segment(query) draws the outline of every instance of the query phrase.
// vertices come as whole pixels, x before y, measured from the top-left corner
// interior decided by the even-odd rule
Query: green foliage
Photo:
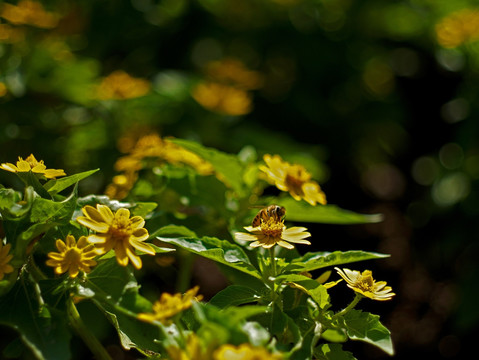
[[[237,231],[243,225],[252,223],[250,193],[256,191],[258,203],[276,203],[286,207],[286,220],[343,224],[377,222],[381,215],[362,215],[330,205],[311,205],[294,200],[284,193],[275,198],[262,196],[261,191],[270,185],[259,176],[261,163],[251,158],[245,167],[244,153],[237,155],[227,154],[190,141],[175,139],[174,144],[197,155],[212,166],[214,174],[200,175],[178,163],[160,164],[162,171],[142,172],[138,181],[154,184],[160,178],[163,185],[141,201],[134,198],[134,191],[122,202],[97,193],[78,197],[78,182],[94,174],[96,170],[47,181],[39,174],[18,171],[17,176],[25,183],[24,195],[12,189],[0,188],[0,214],[5,236],[2,243],[11,247],[7,260],[13,269],[0,268],[4,278],[0,283],[0,306],[11,311],[0,314],[0,323],[18,331],[21,340],[38,359],[71,358],[69,342],[77,334],[98,359],[108,359],[109,355],[83,319],[75,304],[79,301],[93,303],[117,332],[119,344],[126,350],[136,349],[147,358],[165,357],[173,351],[200,351],[208,358],[224,347],[250,344],[289,359],[353,359],[337,343],[350,339],[371,343],[392,356],[393,350],[389,331],[380,323],[378,316],[352,309],[358,300],[344,310],[335,313],[329,292],[339,281],[326,282],[332,267],[360,261],[385,258],[385,254],[362,251],[309,252],[301,256],[297,250],[276,251],[269,243],[277,244],[281,238],[294,244],[304,229],[291,227],[265,210],[259,226],[249,236],[255,236],[261,246],[254,250]],[[185,295],[162,292],[159,301],[142,293],[141,278],[155,265],[147,259],[152,255],[175,256],[181,263],[176,285],[180,289],[188,289],[191,277],[192,262],[197,255],[215,263],[229,280],[229,286],[217,292],[209,302],[199,302],[201,295],[195,300],[196,288],[187,291]],[[79,246],[82,235],[93,241],[87,248]],[[311,272],[320,269],[329,270],[317,279],[312,278]],[[94,242],[105,242],[108,251],[95,250]],[[70,187],[74,187],[66,197],[59,193]],[[170,198],[182,199],[179,203],[167,204]],[[79,274],[70,272],[73,265],[79,267]],[[14,344],[5,351],[15,353]],[[288,238],[288,228],[295,234]],[[72,235],[78,243],[71,243]]]

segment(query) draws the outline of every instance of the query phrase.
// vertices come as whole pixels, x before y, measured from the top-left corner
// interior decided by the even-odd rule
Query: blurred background
[[[383,223],[358,226],[307,225],[318,238],[311,251],[362,249],[392,254],[390,259],[359,265],[373,269],[378,280],[387,280],[398,295],[389,303],[362,302],[360,307],[380,314],[384,324],[392,331],[398,359],[406,359],[414,354],[447,359],[463,358],[472,347],[479,321],[477,277],[479,194],[479,127],[477,102],[479,70],[479,8],[473,0],[238,0],[94,0],[83,2],[64,0],[32,1],[0,1],[0,162],[13,162],[32,153],[49,167],[65,169],[68,174],[100,167],[101,171],[81,183],[82,194],[103,193],[119,171],[114,162],[130,150],[138,137],[152,133],[190,139],[232,154],[256,149],[257,153],[307,154],[330,203],[356,212],[385,214]],[[370,347],[354,344],[350,347],[357,358],[388,358]],[[9,173],[1,172],[0,184],[17,187]]]

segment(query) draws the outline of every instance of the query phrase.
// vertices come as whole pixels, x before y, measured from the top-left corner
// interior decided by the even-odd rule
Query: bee
[[[266,221],[270,218],[274,218],[275,221],[280,222],[285,215],[286,211],[284,207],[276,205],[270,205],[260,210],[254,218],[252,222],[252,227],[256,227],[261,225],[261,220]]]

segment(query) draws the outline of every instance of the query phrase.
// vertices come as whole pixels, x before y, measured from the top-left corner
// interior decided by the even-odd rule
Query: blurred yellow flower
[[[3,243],[0,239],[0,280],[2,280],[3,279],[5,274],[11,273],[15,270],[14,269],[9,263],[10,261],[13,257],[13,255],[9,254],[9,252],[11,248],[11,244],[9,244],[3,245]]]
[[[371,270],[366,270],[361,273],[361,272],[354,270],[350,270],[345,268],[341,270],[335,266],[335,269],[338,273],[346,282],[348,287],[349,287],[356,292],[364,296],[374,300],[383,301],[389,300],[395,295],[392,291],[391,287],[387,286],[386,287],[387,283],[383,281],[377,282],[373,279]]]
[[[121,199],[125,198],[133,187],[138,177],[137,173],[133,171],[126,171],[128,172],[114,176],[111,183],[106,187],[105,193],[109,198],[114,199]]]
[[[442,19],[436,24],[435,29],[438,43],[442,46],[448,48],[454,48],[470,41],[475,41],[479,39],[479,9],[463,9],[452,13]]]
[[[50,258],[46,261],[46,265],[53,267],[56,274],[62,274],[68,271],[71,278],[75,278],[79,273],[80,270],[86,273],[91,271],[90,267],[95,266],[96,262],[94,258],[97,254],[94,245],[88,242],[87,238],[85,236],[81,236],[77,243],[73,235],[68,235],[64,242],[60,239],[56,240],[56,247],[59,252],[50,252],[46,255]]]
[[[257,89],[262,87],[264,80],[262,75],[258,72],[247,69],[245,65],[240,60],[232,58],[226,58],[221,60],[209,62],[206,66],[206,73],[213,81],[232,86],[240,89],[249,90]]]
[[[192,95],[195,100],[206,109],[223,114],[235,116],[247,114],[252,110],[252,99],[250,94],[244,90],[231,86],[215,82],[204,82],[198,84],[193,90]]]
[[[96,95],[99,100],[122,100],[140,97],[145,95],[150,91],[151,87],[150,82],[144,79],[134,78],[122,70],[117,70],[104,78],[97,89]]]
[[[17,5],[6,3],[3,4],[0,9],[0,16],[11,23],[17,25],[29,25],[41,28],[53,28],[57,26],[59,19],[58,14],[45,11],[42,4],[38,2],[27,0],[20,0]]]
[[[317,183],[311,179],[311,174],[301,165],[295,164],[291,164],[285,161],[278,155],[273,156],[266,154],[263,158],[266,164],[267,165],[258,167],[266,174],[268,181],[282,191],[288,191],[293,198],[298,201],[303,199],[314,206],[318,203],[324,205],[326,204],[326,196]]]
[[[3,163],[0,165],[0,169],[16,173],[27,172],[31,171],[36,174],[41,175],[48,179],[54,179],[57,177],[66,175],[63,169],[47,169],[44,164],[43,160],[37,161],[33,154],[30,154],[24,161],[23,158],[19,157],[16,165],[9,163]]]
[[[210,360],[211,358],[204,350],[198,338],[195,334],[191,333],[188,337],[186,341],[186,347],[184,350],[174,346],[170,346],[166,348],[170,360]]]
[[[189,290],[183,295],[179,293],[174,294],[162,293],[160,299],[153,304],[153,313],[142,313],[138,314],[138,319],[149,322],[159,321],[165,325],[169,325],[175,315],[191,307],[194,300],[195,301],[201,301],[202,295],[197,295],[199,288],[200,287],[196,286]]]
[[[230,344],[223,345],[216,350],[213,355],[213,360],[278,360],[283,359],[283,356],[279,354],[272,354],[264,348],[259,347],[255,347],[247,343],[238,346],[228,345]]]
[[[23,29],[16,28],[11,26],[7,24],[0,24],[0,43],[16,43],[22,41],[24,38],[24,33]]]
[[[155,255],[155,249],[150,245],[143,242],[149,237],[148,230],[143,227],[145,223],[144,219],[139,216],[130,217],[129,209],[121,208],[114,213],[110,210],[108,206],[97,204],[96,208],[88,205],[83,207],[82,211],[85,216],[80,216],[76,219],[78,223],[86,227],[95,231],[97,233],[88,236],[88,241],[95,244],[97,254],[103,254],[113,249],[115,253],[118,264],[122,266],[127,266],[130,260],[135,269],[140,269],[142,266],[141,258],[135,254],[135,249],[151,255]]]
[[[304,239],[311,235],[305,227],[295,227],[287,228],[282,221],[277,221],[273,218],[270,218],[265,221],[261,220],[261,225],[256,227],[249,226],[244,228],[251,233],[245,233],[239,232],[235,233],[235,239],[243,241],[253,241],[250,245],[252,247],[258,247],[260,246],[266,249],[272,248],[274,245],[278,245],[287,249],[292,249],[295,247],[291,243],[303,244],[310,245],[311,243]]]
[[[6,95],[7,93],[7,88],[3,82],[0,82],[0,97],[2,97]]]

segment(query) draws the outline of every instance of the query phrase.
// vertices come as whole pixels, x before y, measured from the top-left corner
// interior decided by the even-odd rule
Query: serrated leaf
[[[158,237],[159,240],[176,245],[195,254],[205,257],[255,277],[262,280],[261,273],[253,266],[243,249],[237,245],[229,242],[225,240],[221,240],[213,237],[191,238],[172,238]]]
[[[53,195],[58,193],[70,186],[91,175],[99,170],[98,169],[87,171],[69,176],[64,177],[59,179],[54,179],[49,181],[45,183],[44,187],[48,192],[49,194]]]
[[[257,302],[261,297],[256,291],[250,288],[244,286],[238,285],[231,285],[226,288],[218,292],[209,302],[211,304],[221,308],[240,305],[255,302]]]
[[[344,252],[339,251],[331,252],[314,252],[307,253],[303,256],[297,259],[295,259],[283,269],[283,272],[299,272],[312,271],[317,269],[349,263],[373,259],[379,259],[389,257],[390,255],[373,252],[367,252],[359,250],[353,250]]]
[[[315,280],[309,279],[305,279],[293,282],[292,281],[292,286],[304,292],[310,296],[317,304],[321,309],[325,309],[330,306],[330,301],[329,295],[326,288],[319,283]]]
[[[315,351],[315,355],[318,360],[356,360],[352,353],[342,350],[341,344],[321,344]]]
[[[30,221],[33,223],[60,222],[68,222],[71,218],[74,211],[76,207],[76,187],[74,191],[70,196],[64,200],[60,202],[56,202],[52,200],[45,199],[38,197],[33,201],[30,217]]]
[[[237,156],[225,153],[212,148],[205,147],[195,142],[182,139],[167,139],[170,141],[196,154],[212,165],[217,174],[220,174],[220,180],[233,189],[239,194],[243,195],[245,191],[245,187],[243,181],[244,166],[240,161]]]
[[[383,217],[381,214],[361,214],[348,210],[343,209],[335,205],[321,205],[313,206],[304,201],[297,201],[289,197],[285,197],[276,200],[276,203],[281,206],[285,207],[286,211],[286,220],[291,221],[295,221],[332,224],[352,224],[375,223],[382,221]]]
[[[358,340],[366,342],[376,346],[390,355],[394,355],[394,351],[390,331],[383,325],[381,323],[378,315],[375,315],[368,312],[363,312],[359,310],[352,310],[342,317],[343,321],[343,324],[349,338],[353,340]]]
[[[160,236],[166,237],[164,236],[170,236],[193,237],[197,237],[196,233],[193,231],[184,226],[180,226],[171,224],[163,227],[159,229],[151,235],[155,237]]]
[[[69,331],[65,314],[38,302],[40,295],[38,286],[25,279],[20,279],[8,295],[0,298],[0,309],[5,310],[0,312],[0,324],[6,325],[18,331],[21,338],[24,343],[38,359],[50,359],[67,360],[71,358],[69,347],[71,335]]]

